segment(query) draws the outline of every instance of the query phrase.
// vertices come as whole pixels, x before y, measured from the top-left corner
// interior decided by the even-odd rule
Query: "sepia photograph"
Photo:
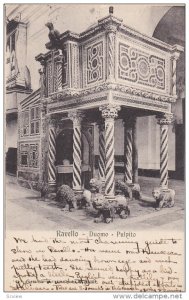
[[[185,176],[185,4],[166,3],[114,4],[110,3],[102,4],[62,3],[8,4],[4,4],[4,99],[5,139],[4,143],[5,167],[4,228],[5,246],[4,291],[118,291],[141,292],[185,292],[185,207],[186,203]]]

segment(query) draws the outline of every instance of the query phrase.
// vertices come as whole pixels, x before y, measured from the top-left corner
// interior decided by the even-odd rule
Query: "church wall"
[[[139,168],[141,169],[158,170],[160,166],[160,127],[157,123],[157,119],[153,116],[148,117],[142,117],[137,119],[137,123],[138,145],[138,160]],[[168,147],[169,163],[169,170],[175,171],[175,134],[173,130],[173,126],[169,126],[169,143]]]
[[[7,123],[6,132],[6,150],[7,152],[8,148],[17,148],[17,132],[18,128],[17,125],[17,117],[13,116],[12,119],[10,116],[9,118],[9,122]]]

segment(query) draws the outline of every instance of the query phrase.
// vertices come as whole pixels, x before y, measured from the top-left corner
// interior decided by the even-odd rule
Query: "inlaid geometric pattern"
[[[37,144],[30,144],[29,157],[29,165],[30,167],[34,167],[34,168],[38,167],[39,150],[39,145]]]
[[[28,167],[37,168],[39,164],[39,144],[37,143],[20,143],[18,159],[19,159],[19,165],[22,167]]]
[[[29,144],[20,144],[19,155],[19,165],[28,167],[29,163],[28,152],[29,154]]]
[[[52,93],[53,91],[53,79],[52,76],[53,78],[52,70],[53,72],[52,68],[52,64],[50,61],[47,65],[47,84],[48,94]]]
[[[126,44],[119,43],[119,55],[118,74],[118,78],[135,83],[154,88],[161,90],[165,90],[165,60],[157,56],[152,55],[144,52],[139,49],[134,48]]]
[[[21,113],[21,120],[20,133],[21,137],[24,136],[28,136],[29,134],[29,111],[27,110]]]
[[[103,42],[99,42],[87,48],[87,84],[94,83],[103,79]]]

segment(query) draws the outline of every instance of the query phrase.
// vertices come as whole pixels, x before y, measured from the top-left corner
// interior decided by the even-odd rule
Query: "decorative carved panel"
[[[27,167],[38,168],[39,166],[39,143],[20,143],[19,146],[19,155],[18,153],[19,165],[22,167]]]
[[[138,84],[142,86],[147,87],[154,88],[160,91],[165,91],[166,86],[165,81],[165,59],[164,59],[149,52],[148,53],[140,49],[131,46],[125,43],[120,42],[118,49],[119,49],[118,54],[118,78],[127,81]]]
[[[79,49],[77,44],[73,43],[71,43],[70,46],[71,65],[70,68],[71,72],[70,84],[72,88],[78,88],[79,86]]]
[[[38,167],[39,161],[39,145],[37,144],[30,144],[29,155],[29,165],[30,167],[34,167],[34,168]]]
[[[87,48],[87,85],[93,83],[103,80],[104,67],[103,60],[103,50],[104,52],[103,46],[103,42],[101,41],[98,42],[93,44],[88,47]]]

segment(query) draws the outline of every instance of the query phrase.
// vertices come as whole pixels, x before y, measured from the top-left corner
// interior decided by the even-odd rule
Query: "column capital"
[[[57,57],[56,56],[56,61],[62,63],[63,61],[63,54],[61,49],[59,49],[59,53]]]
[[[51,116],[46,116],[46,120],[48,124],[48,126],[52,128],[53,126],[55,128],[57,124],[57,119],[56,119]]]
[[[41,103],[40,108],[42,113],[46,114],[47,112],[47,105],[46,101],[41,101]]]
[[[43,67],[39,69],[38,68],[38,72],[41,77],[44,73],[44,67]]]
[[[155,117],[157,118],[157,123],[160,125],[168,125],[172,123],[174,118],[172,113],[168,113],[170,114],[164,114],[160,116]]]
[[[84,117],[84,113],[80,111],[72,111],[68,113],[69,120],[70,119],[71,119],[75,126],[80,126],[81,124],[81,122]]]
[[[102,117],[106,119],[114,119],[118,117],[118,111],[122,110],[121,109],[121,107],[117,105],[109,104],[108,105],[104,105],[99,107],[99,110],[102,111]]]
[[[136,121],[136,118],[132,115],[130,115],[126,117],[122,120],[124,126],[127,128],[128,126],[131,127],[133,126]]]
[[[112,23],[108,24],[104,26],[107,33],[110,34],[111,34],[111,33],[115,35],[117,31],[118,26],[115,24],[110,24]]]

